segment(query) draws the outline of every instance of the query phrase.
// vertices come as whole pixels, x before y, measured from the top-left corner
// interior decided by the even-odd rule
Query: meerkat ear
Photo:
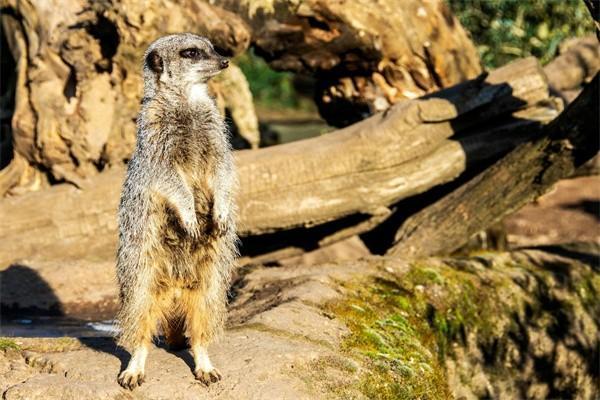
[[[163,71],[163,61],[161,57],[157,52],[156,50],[152,50],[148,55],[146,58],[146,65],[153,71],[158,74],[161,74]]]

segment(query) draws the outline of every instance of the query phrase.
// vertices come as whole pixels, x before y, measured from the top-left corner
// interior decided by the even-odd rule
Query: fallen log
[[[598,112],[599,108],[599,73],[570,106],[553,121],[544,128],[536,139],[521,145],[484,172],[435,203],[408,218],[397,232],[394,245],[389,249],[388,254],[411,258],[447,253],[457,249],[474,234],[490,226],[547,191],[560,179],[571,176],[576,169],[594,156],[599,150],[598,128],[600,124]]]
[[[514,136],[502,134],[501,125],[519,124],[528,128],[553,117],[552,108],[535,106],[549,100],[546,80],[536,60],[531,58],[515,62],[476,79],[419,100],[408,101],[398,104],[389,110],[341,130],[320,137],[253,151],[241,151],[236,154],[241,186],[238,200],[241,220],[240,233],[244,236],[268,235],[276,232],[312,228],[319,230],[318,240],[325,244],[350,236],[371,226],[365,219],[380,218],[392,204],[455,178],[463,172],[469,163],[504,152],[524,138],[517,129]],[[116,238],[116,209],[123,173],[122,168],[114,168],[82,183],[83,191],[70,186],[58,185],[47,190],[0,200],[0,244],[0,264],[41,254],[45,257],[81,254],[96,249],[114,248]],[[337,220],[349,221],[352,226],[337,226]],[[303,236],[310,236],[310,232],[302,231]],[[459,133],[461,137],[451,138]]]
[[[554,118],[559,113],[556,109],[545,107],[533,107],[520,114],[524,119],[516,119],[498,126],[478,129],[472,135],[445,141],[440,145],[438,154],[446,154],[447,156],[428,155],[411,162],[406,163],[406,167],[414,168],[418,175],[411,174],[410,169],[396,168],[394,173],[403,174],[409,189],[419,189],[413,186],[421,177],[426,190],[414,190],[410,196],[402,196],[400,200],[426,192],[435,186],[430,179],[437,180],[441,175],[427,176],[428,173],[439,174],[442,169],[455,165],[460,172],[440,184],[451,181],[473,168],[488,163],[535,135],[543,124]],[[387,223],[390,217],[400,211],[398,202],[374,208],[368,213],[362,212],[314,226],[310,225],[289,230],[279,230],[269,234],[248,235],[242,239],[244,255],[250,257],[243,262],[265,263],[274,263],[287,258],[300,255],[308,251],[327,246],[356,235],[360,235],[379,227],[383,222]],[[375,180],[372,185],[387,185],[386,181]],[[357,188],[346,188],[349,193]],[[452,161],[455,156],[459,157]]]
[[[445,140],[461,130],[484,123],[493,117],[548,99],[547,84],[536,60],[525,59],[494,71],[487,78],[470,81],[421,100],[400,103],[390,110],[328,135],[264,149],[257,152],[239,154],[239,169],[242,191],[239,202],[242,218],[241,232],[255,235],[283,229],[312,226],[357,213],[371,214],[382,206],[390,205],[402,198],[416,194],[444,181],[450,180],[464,170],[465,154],[457,141],[442,146]]]

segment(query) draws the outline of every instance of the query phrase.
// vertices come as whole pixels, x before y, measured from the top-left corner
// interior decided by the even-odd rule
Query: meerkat
[[[137,146],[129,163],[119,206],[119,246],[117,256],[117,272],[121,305],[117,320],[120,330],[117,343],[131,351],[131,358],[126,369],[117,378],[121,386],[131,389],[143,384],[146,358],[154,337],[162,330],[169,346],[190,345],[195,364],[194,376],[206,385],[221,379],[221,375],[211,362],[206,347],[222,331],[226,315],[226,297],[231,271],[237,257],[235,220],[236,212],[233,196],[237,181],[226,125],[213,100],[207,93],[207,81],[228,66],[228,60],[217,53],[208,39],[189,33],[164,36],[151,44],[144,55],[144,92],[138,122]]]

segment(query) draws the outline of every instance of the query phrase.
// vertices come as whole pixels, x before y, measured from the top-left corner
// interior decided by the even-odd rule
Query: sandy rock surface
[[[349,278],[358,271],[332,265],[326,273],[317,268],[258,269],[248,274],[242,283],[243,287],[232,307],[229,327],[223,339],[210,348],[212,360],[223,376],[222,381],[207,388],[193,378],[193,360],[188,351],[171,352],[160,346],[151,350],[146,369],[146,384],[131,392],[121,388],[115,379],[129,359],[128,353],[116,347],[112,338],[55,338],[51,339],[29,338],[14,339],[23,351],[8,350],[0,354],[0,389],[4,399],[204,399],[320,399],[317,388],[295,371],[303,369],[312,360],[332,354],[347,330],[341,323],[325,315],[316,305],[339,296],[333,279]]]

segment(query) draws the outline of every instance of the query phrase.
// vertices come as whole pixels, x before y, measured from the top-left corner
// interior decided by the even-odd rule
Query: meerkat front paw
[[[123,387],[127,389],[132,390],[140,385],[145,381],[145,377],[143,371],[138,371],[134,370],[132,371],[128,370],[124,370],[118,377],[118,383]]]
[[[213,370],[206,371],[199,369],[194,372],[195,378],[199,381],[206,386],[208,386],[212,383],[216,383],[222,379],[221,373],[215,368],[211,369]]]
[[[186,220],[183,222],[183,226],[187,234],[194,239],[199,239],[201,234],[201,232],[200,227],[194,216],[194,219],[189,218],[191,219]]]
[[[211,224],[212,232],[218,236],[224,236],[230,228],[230,221],[229,210],[225,207],[221,207],[215,206],[212,211],[212,222]]]
[[[218,236],[224,236],[229,228],[227,217],[223,215],[218,215],[213,218],[212,227],[213,232]]]

